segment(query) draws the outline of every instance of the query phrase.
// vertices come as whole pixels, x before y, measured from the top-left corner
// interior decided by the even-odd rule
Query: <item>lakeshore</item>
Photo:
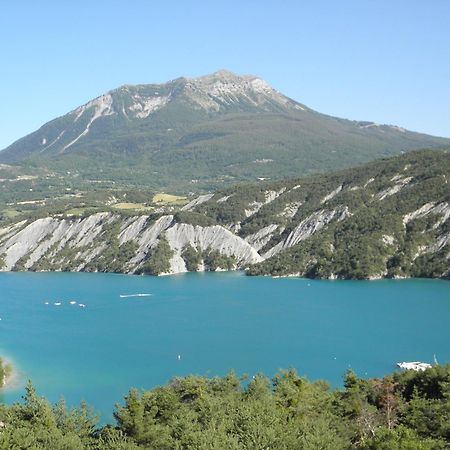
[[[205,273],[178,275],[169,277],[141,277],[113,274],[63,273],[2,273],[0,303],[2,320],[0,324],[1,354],[10,356],[16,375],[1,392],[2,400],[9,403],[20,400],[26,380],[31,379],[38,392],[54,403],[64,396],[69,406],[85,400],[108,421],[115,402],[119,401],[131,386],[148,389],[166,383],[171,377],[192,374],[213,376],[226,374],[230,369],[252,376],[260,371],[271,376],[281,368],[296,367],[299,373],[312,380],[327,379],[333,387],[342,386],[342,375],[351,367],[361,377],[378,377],[393,372],[398,361],[432,361],[434,353],[441,364],[450,361],[448,319],[450,315],[450,283],[439,280],[324,281],[295,278],[246,277],[241,273]],[[137,293],[153,294],[145,297],[120,297]]]

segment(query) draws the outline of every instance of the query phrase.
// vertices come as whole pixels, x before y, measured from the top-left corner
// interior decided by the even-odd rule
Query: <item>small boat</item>
[[[54,305],[57,306],[61,306],[61,302],[55,302]]]
[[[78,303],[80,304],[77,306],[84,308],[86,307],[86,305],[82,303]]]
[[[74,301],[70,301],[71,306],[72,305],[74,305],[78,302]]]
[[[416,362],[401,362],[397,363],[397,366],[401,368],[406,370],[423,371],[432,367],[432,365],[427,363],[415,361]]]

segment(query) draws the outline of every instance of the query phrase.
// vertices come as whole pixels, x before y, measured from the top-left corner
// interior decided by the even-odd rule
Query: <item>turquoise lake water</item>
[[[21,398],[26,380],[31,379],[40,394],[55,402],[63,395],[70,405],[76,405],[83,399],[102,415],[102,421],[110,421],[115,402],[121,402],[130,387],[147,388],[166,383],[173,376],[191,374],[222,375],[233,368],[238,374],[262,372],[272,377],[279,368],[294,368],[311,380],[326,379],[334,386],[339,386],[346,370],[350,367],[360,376],[381,376],[394,370],[396,361],[419,360],[432,363],[434,353],[440,363],[450,362],[450,282],[437,280],[325,281],[288,278],[247,277],[240,273],[189,274],[158,278],[107,274],[60,273],[0,273],[0,355],[7,356],[19,372],[17,384],[0,395],[0,400],[12,402]],[[153,294],[145,297],[119,297],[137,293]]]

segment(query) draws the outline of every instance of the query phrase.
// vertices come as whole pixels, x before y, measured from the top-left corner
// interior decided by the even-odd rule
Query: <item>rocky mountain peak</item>
[[[260,78],[252,75],[238,75],[223,69],[205,76],[189,79],[188,82],[198,87],[201,87],[206,90],[210,90],[213,94],[219,91],[241,92],[247,90],[264,93],[275,92],[275,91],[269,84]]]
[[[217,111],[231,106],[246,105],[245,107],[262,108],[266,110],[269,105],[271,110],[275,104],[282,107],[296,104],[294,102],[278,92],[262,79],[252,75],[238,75],[226,70],[220,70],[211,74],[195,78],[186,78],[185,91],[188,97],[204,109]]]
[[[129,119],[143,119],[181,96],[186,98],[198,108],[210,111],[217,111],[229,108],[251,107],[256,108],[277,105],[282,107],[296,104],[275,90],[264,80],[252,75],[238,75],[230,71],[222,69],[211,74],[193,78],[180,78],[161,84],[125,85],[104,94],[75,109],[75,121],[77,121],[86,110],[93,111],[91,119],[93,121],[100,117],[119,113]]]

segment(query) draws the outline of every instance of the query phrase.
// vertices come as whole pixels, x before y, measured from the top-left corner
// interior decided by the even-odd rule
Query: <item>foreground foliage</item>
[[[195,376],[173,379],[165,386],[141,393],[133,388],[126,397],[123,406],[116,405],[115,417],[117,425],[98,428],[96,419],[85,404],[76,409],[68,410],[63,400],[54,406],[38,396],[30,383],[27,387],[23,402],[11,406],[0,405],[0,449],[22,448],[43,449],[159,449],[312,449],[444,449],[450,446],[450,366],[437,366],[420,373],[409,371],[386,376],[382,379],[362,380],[349,370],[344,378],[344,390],[331,391],[323,380],[312,383],[297,375],[295,370],[281,371],[270,381],[262,375],[255,376],[248,382],[232,373],[225,376],[211,379]]]
[[[11,375],[12,369],[11,365],[6,362],[1,358],[0,359],[0,388],[4,386],[6,382],[8,377]]]

